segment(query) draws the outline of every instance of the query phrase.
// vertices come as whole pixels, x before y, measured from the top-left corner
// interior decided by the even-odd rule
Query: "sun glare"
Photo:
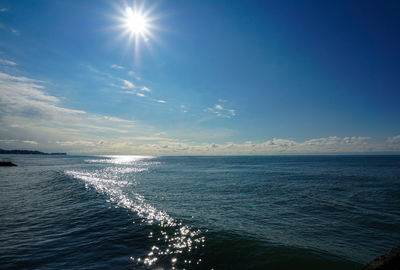
[[[135,1],[132,6],[116,6],[118,13],[115,17],[115,20],[119,23],[115,26],[120,32],[119,38],[122,40],[127,41],[126,46],[126,51],[134,50],[134,57],[135,65],[140,65],[140,48],[143,44],[150,52],[152,49],[151,41],[158,41],[157,36],[152,32],[161,29],[158,25],[154,24],[160,17],[160,15],[152,14],[157,6],[145,7],[143,1],[139,6]]]
[[[147,24],[146,17],[142,14],[141,14],[137,11],[133,11],[129,6],[126,10],[125,18],[126,26],[131,33],[138,34],[144,34],[147,30]]]

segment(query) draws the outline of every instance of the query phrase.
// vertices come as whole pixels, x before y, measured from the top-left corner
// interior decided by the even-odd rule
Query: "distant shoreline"
[[[40,155],[67,155],[67,153],[47,153],[38,151],[26,150],[8,150],[0,149],[0,154],[23,154]]]

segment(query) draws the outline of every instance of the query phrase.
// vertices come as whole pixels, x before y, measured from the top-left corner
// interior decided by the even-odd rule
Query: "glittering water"
[[[15,155],[7,157],[20,166],[12,168],[0,168],[0,269],[267,269],[354,269],[400,243],[400,156],[312,156],[272,157],[170,157],[118,156],[80,157]]]

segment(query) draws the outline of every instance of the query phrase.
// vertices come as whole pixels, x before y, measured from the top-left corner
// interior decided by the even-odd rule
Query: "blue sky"
[[[2,0],[0,11],[0,148],[17,148],[76,153],[97,153],[171,155],[208,154],[396,153],[400,153],[400,101],[399,81],[400,76],[399,29],[400,4],[395,1],[114,1],[11,1]],[[148,22],[147,37],[131,34],[123,22],[127,7],[144,12]]]

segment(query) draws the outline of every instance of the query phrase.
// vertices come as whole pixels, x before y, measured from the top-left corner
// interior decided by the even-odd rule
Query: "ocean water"
[[[294,156],[248,157],[155,157],[133,156],[67,156],[3,155],[19,165],[18,167],[0,167],[0,269],[294,269],[355,269],[400,244],[400,156]]]

